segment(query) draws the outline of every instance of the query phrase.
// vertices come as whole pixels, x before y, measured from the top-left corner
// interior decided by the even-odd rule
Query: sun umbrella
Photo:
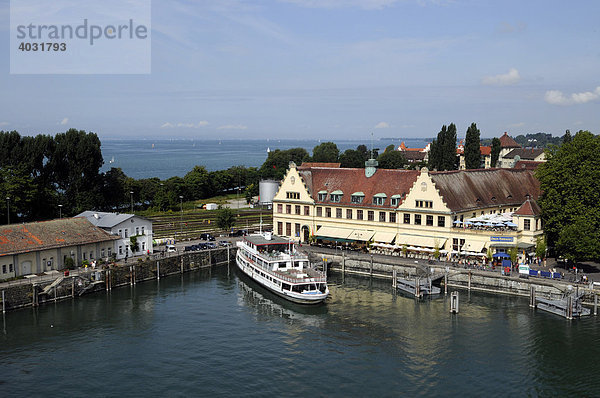
[[[500,252],[501,253],[497,253],[493,254],[493,257],[496,258],[509,258],[510,256],[509,254]]]

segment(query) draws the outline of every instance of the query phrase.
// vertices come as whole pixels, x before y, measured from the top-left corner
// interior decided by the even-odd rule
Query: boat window
[[[290,290],[290,285],[286,283],[282,283],[282,289],[285,290]]]

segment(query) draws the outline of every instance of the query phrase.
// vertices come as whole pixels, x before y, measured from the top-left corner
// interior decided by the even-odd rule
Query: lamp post
[[[10,197],[8,196],[6,197],[7,203],[7,223],[9,226],[10,222]]]
[[[58,205],[59,209],[59,219],[62,219],[62,206],[64,205],[60,204]]]
[[[131,207],[131,212],[133,215],[133,191],[130,191]]]
[[[182,235],[182,228],[183,224],[182,220],[183,216],[183,208],[182,206],[183,196],[179,195],[180,201],[181,212],[180,221],[180,235]]]

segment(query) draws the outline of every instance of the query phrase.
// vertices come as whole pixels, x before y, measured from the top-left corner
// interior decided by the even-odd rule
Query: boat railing
[[[293,278],[283,274],[277,271],[271,270],[261,265],[250,258],[244,255],[244,259],[249,262],[260,268],[265,272],[275,277],[288,282],[295,283],[299,283],[300,280],[303,283],[313,282],[316,283],[324,283],[327,281],[325,276],[319,277],[319,276],[303,278]]]

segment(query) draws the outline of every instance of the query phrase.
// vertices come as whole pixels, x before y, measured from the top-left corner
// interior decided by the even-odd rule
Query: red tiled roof
[[[330,193],[340,189],[343,195],[339,204],[344,205],[351,205],[351,195],[356,192],[363,192],[365,196],[360,206],[363,207],[390,208],[390,196],[395,195],[401,195],[399,203],[401,203],[421,172],[414,170],[404,170],[378,169],[372,177],[366,178],[364,169],[352,168],[320,168],[316,167],[299,171],[312,197],[317,203],[334,205],[338,203],[331,203],[329,194],[324,202],[318,201],[318,191],[324,191]],[[387,197],[384,206],[373,206],[373,195],[383,192]]]
[[[480,208],[511,205],[515,206],[524,203],[528,194],[533,199],[537,199],[541,193],[539,183],[531,170],[503,169],[478,169],[471,170],[436,172],[429,172],[444,201],[452,211],[462,211]]]
[[[509,136],[508,136],[507,132],[503,132],[505,133],[499,138],[500,142],[502,148],[519,148],[521,147],[514,139]]]
[[[407,151],[424,152],[425,150],[425,148],[407,148],[404,142],[401,142],[401,143],[397,150],[400,151]]]
[[[341,164],[342,163],[337,163],[317,162],[303,162],[301,166],[297,169],[302,169],[314,167],[335,168],[340,168]]]
[[[527,216],[537,216],[541,214],[541,210],[539,206],[536,201],[528,200],[526,200],[521,206],[514,214],[516,215]]]
[[[537,161],[525,160],[521,160],[517,162],[516,163],[514,167],[516,169],[521,169],[536,170],[538,166],[545,162]]]
[[[492,155],[491,154],[491,147],[489,146],[480,146],[480,154],[484,156]],[[464,146],[458,146],[456,152],[457,150],[457,154],[460,155],[464,153]]]
[[[100,228],[93,226],[86,218],[76,217],[48,221],[6,225],[0,227],[0,256],[64,247],[114,240],[119,239]]]
[[[406,151],[408,152],[403,152],[403,155],[407,161],[412,162],[419,161],[423,161],[425,158],[427,154],[426,152],[414,151]]]

